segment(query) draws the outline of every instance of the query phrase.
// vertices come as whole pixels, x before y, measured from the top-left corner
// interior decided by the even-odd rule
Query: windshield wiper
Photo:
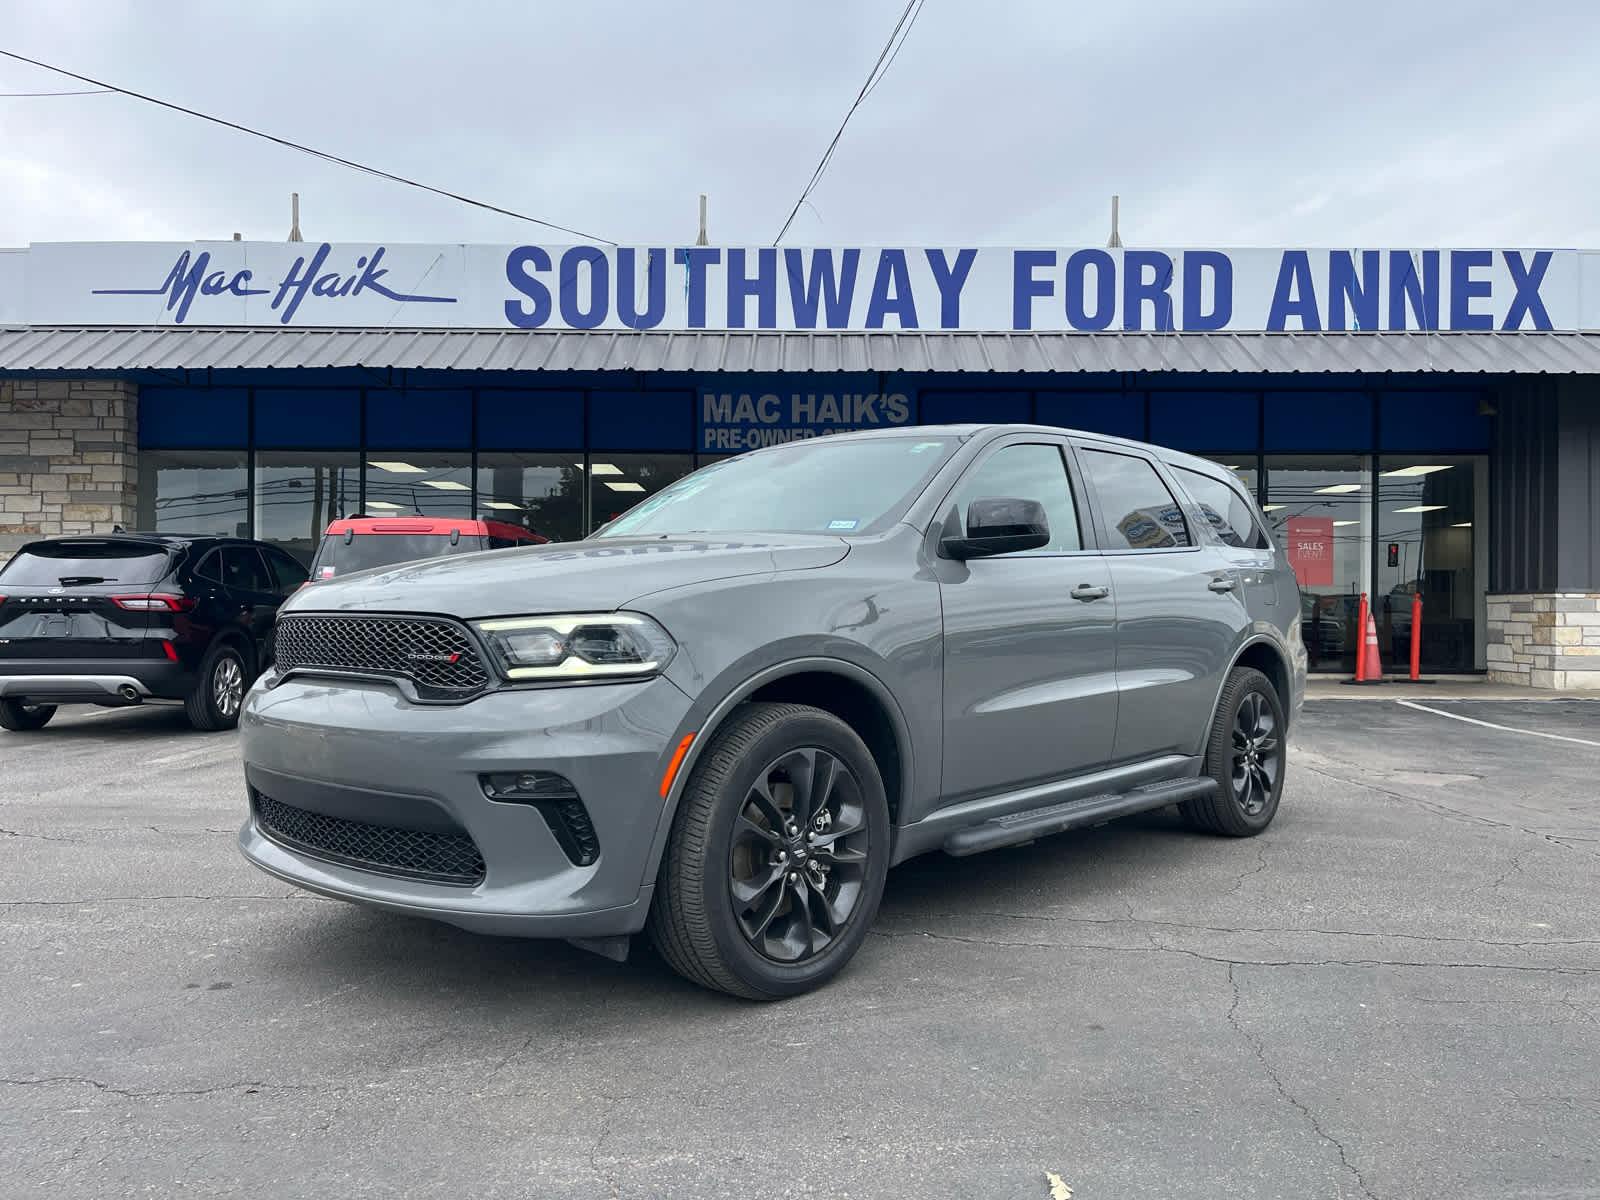
[[[108,582],[107,577],[84,575],[58,577],[58,583],[63,586],[76,586]]]

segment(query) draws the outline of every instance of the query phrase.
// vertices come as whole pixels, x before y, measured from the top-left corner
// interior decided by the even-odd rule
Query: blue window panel
[[[1146,438],[1144,404],[1145,392],[1106,391],[1075,393],[1039,393],[1036,398],[1036,420],[1041,424],[1142,440]]]
[[[405,389],[401,390],[368,390],[367,395],[366,430],[368,448],[468,449],[471,441],[472,393],[466,390]]]
[[[357,449],[360,444],[360,391],[355,389],[294,388],[290,389],[258,389],[255,394],[255,438],[257,446],[267,448],[302,448]]]
[[[1170,448],[1193,452],[1243,451],[1257,449],[1259,437],[1258,394],[1253,392],[1174,392],[1156,391],[1150,393],[1150,441]]]
[[[175,388],[145,387],[140,390],[138,405],[139,444],[145,448],[245,448],[248,442],[248,390],[243,388]]]
[[[1370,450],[1373,437],[1371,394],[1357,391],[1321,392],[1308,391],[1288,392],[1268,392],[1265,397],[1265,449],[1268,453],[1325,451],[1362,452]]]
[[[1489,449],[1492,429],[1491,418],[1477,413],[1482,393],[1433,391],[1404,392],[1385,391],[1380,398],[1379,448],[1387,452],[1410,451],[1418,452],[1485,451]]]
[[[693,451],[694,445],[695,394],[687,391],[638,392],[621,390],[607,391],[598,390],[590,393],[589,438],[591,449],[621,451]]]
[[[996,392],[923,393],[920,398],[920,420],[922,424],[995,423],[1028,423],[1032,421],[1032,394],[1028,392]]]
[[[480,449],[529,451],[546,450],[583,450],[583,393],[578,390],[499,389],[478,391],[478,442]]]

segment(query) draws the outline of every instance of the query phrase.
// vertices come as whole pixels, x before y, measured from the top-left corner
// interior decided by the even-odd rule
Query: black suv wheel
[[[849,726],[825,711],[797,704],[750,704],[718,732],[695,769],[681,801],[666,851],[648,927],[654,945],[674,969],[695,983],[749,999],[774,999],[812,989],[839,972],[859,948],[878,907],[887,873],[889,828],[885,791],[872,754]]]
[[[217,731],[234,728],[237,724],[244,695],[251,681],[246,661],[240,651],[225,642],[212,645],[203,661],[196,687],[185,700],[185,712],[194,729],[205,731]]]
[[[1234,668],[1224,685],[1207,744],[1204,772],[1218,782],[1218,792],[1210,798],[1184,803],[1181,808],[1185,820],[1194,828],[1230,836],[1253,836],[1268,828],[1277,810],[1286,768],[1285,716],[1275,688],[1265,675],[1253,668]]]
[[[52,718],[57,710],[56,706],[44,704],[26,704],[13,699],[0,699],[0,727],[13,731],[31,731],[43,728]]]

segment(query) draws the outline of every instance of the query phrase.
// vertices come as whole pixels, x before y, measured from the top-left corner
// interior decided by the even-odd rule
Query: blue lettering
[[[1553,325],[1538,290],[1553,258],[1552,251],[1536,251],[1532,263],[1524,265],[1520,251],[1504,251],[1503,255],[1516,292],[1501,328],[1508,331],[1520,329],[1524,315],[1531,315],[1536,330],[1551,330]]]
[[[1494,326],[1493,315],[1485,313],[1470,312],[1471,299],[1492,296],[1492,284],[1488,279],[1474,280],[1471,275],[1472,270],[1493,267],[1493,253],[1486,251],[1452,251],[1450,255],[1450,328],[1454,330],[1492,330]]]
[[[552,310],[552,298],[546,285],[533,277],[532,271],[549,272],[553,266],[549,254],[540,246],[520,246],[511,251],[507,258],[506,274],[509,285],[532,302],[531,308],[521,301],[508,300],[503,307],[508,321],[518,328],[540,328],[549,320]]]
[[[1070,256],[1065,267],[1065,309],[1068,326],[1077,331],[1101,331],[1109,327],[1116,314],[1116,264],[1111,255],[1103,250],[1080,250]],[[1092,316],[1087,312],[1083,302],[1086,291],[1086,272],[1091,265],[1096,271],[1095,310]]]
[[[1392,332],[1408,329],[1407,306],[1417,316],[1420,329],[1438,330],[1440,259],[1438,250],[1422,252],[1423,276],[1419,281],[1411,254],[1405,251],[1391,251],[1389,267],[1389,298],[1388,327]]]
[[[197,294],[216,295],[226,292],[241,297],[266,294],[270,289],[252,289],[245,286],[253,278],[249,270],[238,271],[230,279],[223,270],[206,275],[210,260],[210,252],[202,252],[190,267],[190,252],[183,251],[160,287],[151,289],[94,289],[92,295],[163,295],[167,297],[165,307],[168,312],[176,311],[175,323],[183,323]]]
[[[1292,316],[1298,318],[1301,330],[1312,331],[1321,329],[1320,316],[1307,251],[1286,251],[1282,257],[1267,322],[1267,329],[1271,331],[1284,331],[1287,319]]]
[[[674,263],[686,267],[686,285],[688,325],[692,328],[706,328],[706,276],[707,266],[721,263],[721,250],[705,247],[678,248],[674,252]]]
[[[647,302],[645,311],[641,313],[636,310],[636,251],[630,247],[617,250],[617,305],[619,320],[626,327],[633,329],[648,329],[656,327],[664,319],[666,304],[666,252],[664,248],[653,248],[646,251],[646,274]]]
[[[727,278],[727,323],[729,328],[746,328],[747,300],[753,296],[758,300],[758,328],[769,329],[776,327],[776,250],[770,247],[757,250],[757,276],[752,280],[746,274],[746,250],[735,248],[728,251]]]
[[[281,324],[288,324],[303,301],[316,275],[331,253],[331,246],[324,242],[315,253],[308,268],[304,256],[298,257],[281,283],[271,303],[271,308],[276,312],[293,293],[280,319]]]
[[[942,329],[958,329],[960,325],[960,303],[961,293],[977,255],[976,249],[959,249],[955,263],[952,267],[947,261],[942,250],[928,249],[925,253],[936,284],[941,294],[941,307],[940,324]]]
[[[830,329],[848,329],[860,254],[858,249],[843,249],[839,273],[835,276],[832,251],[827,249],[812,250],[809,279],[805,274],[802,249],[786,249],[785,258],[794,323],[797,329],[816,329],[819,300],[825,311],[826,327]]]
[[[591,329],[602,325],[609,313],[609,268],[604,252],[592,246],[575,246],[568,249],[561,258],[559,301],[563,321],[572,329]],[[589,305],[587,311],[579,308],[579,270],[585,265],[588,269]]]
[[[358,266],[365,266],[353,289],[341,290],[340,295],[350,294],[359,295],[366,290],[371,290],[393,301],[405,303],[456,303],[454,298],[398,293],[379,283],[379,279],[387,273],[387,268],[380,269],[379,264],[385,252],[385,247],[378,247],[373,254],[370,263],[358,259]],[[325,243],[323,250],[330,249]]]
[[[1154,328],[1159,331],[1173,331],[1173,306],[1169,291],[1174,275],[1172,259],[1163,252],[1130,250],[1125,252],[1123,260],[1124,284],[1124,329],[1141,331],[1144,303],[1149,301],[1154,307]],[[1145,278],[1146,268],[1153,272],[1150,279]]]
[[[1379,251],[1363,251],[1360,277],[1356,272],[1353,254],[1347,251],[1332,251],[1329,262],[1329,311],[1327,329],[1335,331],[1347,330],[1346,309],[1347,302],[1354,314],[1354,330],[1377,330],[1380,326],[1379,305],[1380,301],[1381,255]]]
[[[900,329],[917,329],[919,325],[904,250],[890,249],[881,252],[878,269],[874,280],[865,321],[865,328],[883,328],[884,317],[891,313],[895,314]]]
[[[1183,311],[1182,328],[1186,331],[1213,331],[1224,329],[1231,319],[1233,299],[1233,275],[1231,259],[1221,251],[1186,251],[1183,257]],[[1210,272],[1212,287],[1212,308],[1210,313],[1202,313],[1201,308],[1204,289],[1204,274]]]
[[[1058,258],[1054,250],[1017,250],[1013,256],[1013,330],[1032,330],[1032,308],[1034,298],[1054,295],[1054,282],[1050,279],[1040,280],[1035,277],[1036,267],[1054,267]]]

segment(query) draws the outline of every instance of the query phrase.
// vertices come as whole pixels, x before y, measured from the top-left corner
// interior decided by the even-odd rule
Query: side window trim
[[[1092,520],[1086,520],[1086,485],[1068,439],[1044,433],[1018,433],[1006,436],[988,445],[979,456],[959,473],[945,492],[934,515],[932,531],[936,534],[942,530],[951,505],[959,494],[964,483],[998,454],[1013,447],[1034,445],[1051,447],[1060,454],[1078,528],[1079,550],[1042,550],[999,556],[1005,558],[1057,558],[1100,553],[1098,531]]]
[[[1251,543],[1243,546],[1228,546],[1229,549],[1242,549],[1262,554],[1272,554],[1273,548],[1264,523],[1254,503],[1236,481],[1213,476],[1185,467],[1179,467],[1168,464],[1171,474],[1185,497],[1197,509],[1203,502],[1184,481],[1184,475],[1192,475],[1223,488],[1239,502],[1250,522]],[[1208,537],[1221,541],[1214,529],[1210,528],[1210,520],[1202,521]]]
[[[1107,555],[1136,555],[1196,553],[1204,547],[1190,529],[1187,545],[1136,549],[1114,545],[1102,508],[1101,497],[1079,459],[1080,473],[1085,482],[1085,490],[1092,512],[1101,553]],[[1149,465],[1181,512],[1184,506],[1179,494],[1187,498],[1187,492],[1180,487],[1175,490],[1173,480],[1169,479],[1162,463],[1154,456],[1128,446],[1104,443],[1085,438],[1069,439],[1075,460],[1079,451],[1112,454],[1136,459]],[[1191,526],[1194,519],[1185,511],[1185,522]]]

